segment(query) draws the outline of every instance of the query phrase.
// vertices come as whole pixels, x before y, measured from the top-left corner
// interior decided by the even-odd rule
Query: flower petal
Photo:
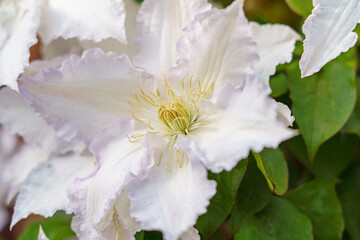
[[[138,27],[138,34],[134,40],[139,43],[140,54],[134,57],[134,64],[147,70],[152,72],[155,76],[160,76],[167,73],[169,67],[174,64],[177,56],[176,47],[176,42],[183,33],[183,29],[190,21],[194,19],[195,15],[211,9],[211,5],[207,3],[207,0],[199,0],[195,1],[191,0],[145,0],[142,4],[137,17]]]
[[[186,27],[184,36],[180,38],[177,44],[177,49],[180,54],[175,66],[171,70],[170,75],[176,77],[175,81],[177,82],[185,76],[189,79],[192,77],[195,82],[200,81],[202,89],[208,89],[213,84],[217,87],[225,83],[230,82],[236,85],[245,78],[254,75],[253,66],[259,59],[256,50],[256,45],[250,36],[248,30],[248,22],[242,9],[243,1],[237,0],[225,9],[216,9],[197,15],[195,19]]]
[[[190,228],[180,236],[179,240],[199,240],[201,239],[199,233],[197,229],[193,227]]]
[[[79,156],[73,154],[69,154],[64,156],[59,156],[53,155],[46,161],[41,163],[30,173],[21,187],[15,204],[14,213],[12,218],[11,227],[15,225],[18,221],[27,217],[31,214],[38,214],[46,217],[50,217],[58,210],[63,210],[69,213],[73,212],[69,205],[70,201],[67,196],[67,188],[77,178],[89,175],[95,166],[95,162],[90,154]]]
[[[80,56],[83,51],[83,49],[80,44],[76,39],[66,40],[60,38],[47,45],[40,45],[43,46],[41,56],[42,54],[42,60],[36,60],[32,61],[28,67],[26,67],[22,76],[23,77],[25,76],[33,78],[44,69],[53,68],[59,68],[62,66],[62,62],[72,55],[76,55]]]
[[[258,79],[263,82],[267,86],[269,86],[269,79],[271,75],[275,74],[276,69],[276,65],[290,62],[292,58],[292,53],[295,48],[295,42],[301,39],[300,35],[288,26],[279,24],[271,24],[261,25],[255,22],[250,22],[250,34],[256,42],[258,48],[258,52],[260,56],[260,62],[255,64],[255,71]]]
[[[304,52],[300,61],[300,66],[302,77],[310,76],[314,73],[319,71],[326,63],[340,55],[341,52],[345,52],[355,44],[357,39],[357,34],[352,31],[360,20],[360,2],[357,0],[313,0],[314,8],[311,15],[306,20],[303,28],[306,38],[304,42]]]
[[[49,240],[47,236],[45,234],[40,224],[39,229],[38,240]]]
[[[283,121],[279,120],[278,113],[278,104],[272,99],[268,97],[268,88],[264,86],[258,81],[248,80],[239,88],[228,85],[222,89],[213,97],[212,102],[203,102],[206,107],[212,110],[214,119],[210,121],[197,132],[195,132],[191,139],[183,137],[178,140],[183,141],[182,145],[187,146],[192,155],[202,153],[203,157],[199,159],[213,172],[218,173],[224,170],[229,171],[242,159],[246,158],[251,150],[259,153],[265,147],[276,148],[283,141],[294,136],[297,132],[284,126]]]
[[[125,228],[127,230],[133,233],[135,233],[141,230],[141,226],[139,222],[135,221],[135,219],[131,218],[130,213],[130,201],[128,197],[128,194],[126,190],[123,190],[120,196],[115,205],[115,208],[117,212],[118,218]]]
[[[134,38],[136,34],[136,17],[139,10],[140,6],[136,1],[132,0],[124,0],[125,4],[126,14],[127,14],[125,22],[126,36],[128,41],[128,45],[125,45],[113,38],[104,39],[101,42],[95,43],[89,40],[81,41],[81,45],[85,49],[96,48],[100,48],[106,52],[110,51],[115,52],[120,55],[125,54],[131,58],[137,54],[138,54],[138,49],[134,43]]]
[[[9,159],[6,165],[2,174],[2,179],[3,183],[8,185],[7,202],[8,203],[12,202],[11,201],[16,195],[18,193],[21,186],[31,171],[41,162],[45,161],[49,156],[50,152],[34,147],[28,144],[22,146],[20,150]]]
[[[171,240],[176,240],[183,233],[195,224],[198,216],[206,212],[206,208],[209,204],[216,191],[216,182],[207,180],[207,171],[201,162],[191,158],[187,161],[184,154],[179,155],[176,163],[175,153],[170,158],[167,150],[164,149],[156,152],[155,156],[157,156],[156,165],[152,167],[147,178],[129,185],[127,189],[129,193],[130,204],[130,213],[132,217],[141,222],[141,225],[144,230],[159,230],[163,233],[164,239]],[[159,153],[163,150],[163,154]]]
[[[105,218],[97,225],[97,229],[99,230],[99,234],[98,238],[92,238],[95,239],[125,239],[134,240],[134,233],[141,230],[140,224],[130,217],[129,209],[130,203],[127,194],[126,190],[123,190],[120,196],[116,202],[113,207],[107,214]],[[76,232],[81,240],[81,233],[80,228],[82,223],[80,218],[74,215],[72,222],[72,229]]]
[[[126,44],[125,28],[125,11],[124,2],[121,0],[94,0],[90,1],[84,0],[48,0],[41,15],[41,22],[39,30],[40,35],[45,44],[59,37],[66,39],[77,37],[81,40],[87,39],[97,42],[110,37],[114,38],[125,44]]]
[[[97,158],[100,164],[95,172],[86,178],[77,180],[71,187],[69,191],[69,195],[76,215],[80,222],[78,236],[81,238],[98,238],[102,229],[98,229],[98,225],[107,215],[113,208],[113,206],[120,195],[124,186],[133,180],[147,174],[148,165],[148,161],[145,155],[145,150],[140,142],[130,143],[126,135],[131,133],[134,128],[135,120],[121,120],[103,131],[93,142],[90,148],[91,151],[95,152]]]
[[[2,1],[0,7],[0,21],[0,31],[2,34],[1,38],[4,39],[0,43],[0,85],[6,85],[15,90],[19,90],[16,81],[18,77],[29,63],[29,59],[30,55],[29,48],[37,42],[36,33],[39,25],[42,0],[34,0],[14,1],[9,0],[5,1]],[[7,13],[3,12],[4,8],[6,9]],[[3,20],[3,16],[7,16]]]
[[[99,49],[93,49],[84,52],[83,57],[72,56],[65,60],[61,68],[57,69],[51,68],[40,73],[33,79],[25,77],[19,80],[20,92],[27,103],[32,106],[39,115],[50,125],[54,128],[58,135],[66,140],[76,142],[84,142],[88,145],[96,134],[114,121],[122,117],[129,117],[131,108],[128,102],[131,92],[139,89],[140,86],[146,88],[152,81],[151,76],[133,67],[126,55],[118,56],[114,53],[105,53]]]
[[[0,122],[10,133],[22,136],[26,142],[33,144],[41,148],[58,153],[64,153],[71,150],[74,150],[78,152],[82,151],[83,147],[79,145],[75,145],[65,141],[57,137],[54,130],[42,119],[38,117],[31,107],[27,105],[18,93],[8,88],[2,88],[0,91]]]
[[[2,166],[2,164],[5,164],[5,159],[6,159],[12,154],[13,154],[16,149],[18,143],[18,139],[19,140],[17,136],[10,133],[6,130],[4,128],[0,123],[0,166]],[[1,183],[0,185],[1,187]]]
[[[101,233],[101,239],[124,239],[135,240],[134,236],[136,232],[141,230],[140,224],[130,217],[129,206],[130,208],[130,200],[129,202],[127,191],[123,190],[120,196],[116,202],[112,210],[108,213],[109,219],[104,219],[100,224],[107,226],[106,228],[99,226],[103,229]]]
[[[291,111],[288,106],[280,102],[277,102],[274,100],[277,103],[278,107],[277,112],[278,110],[278,119],[282,121],[284,126],[286,127],[291,126],[293,126],[293,122],[295,121],[295,117],[291,115]]]

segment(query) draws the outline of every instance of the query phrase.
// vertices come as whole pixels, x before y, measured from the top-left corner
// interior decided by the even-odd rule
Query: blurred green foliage
[[[290,240],[312,240],[312,228],[310,220],[306,215],[302,213],[293,205],[285,199],[278,198],[274,198],[264,210],[248,218],[241,226],[239,230],[235,235],[235,240]]]
[[[306,17],[311,14],[312,9],[313,7],[312,0],[286,0],[286,2],[291,9],[295,12],[303,17]]]
[[[308,183],[302,185],[293,191],[287,194],[286,198],[296,206],[301,211],[307,215],[311,220],[313,227],[313,231],[315,239],[324,240],[337,239],[341,240],[344,227],[344,222],[341,209],[340,204],[335,193],[334,187],[335,181],[316,179]]]
[[[63,212],[59,211],[53,217],[34,222],[29,225],[23,233],[19,236],[18,240],[29,240],[34,239],[38,239],[39,229],[40,224],[46,236],[51,240],[59,240],[70,239],[71,237],[75,237],[75,233],[72,230],[70,226],[72,217],[72,215],[67,215]]]

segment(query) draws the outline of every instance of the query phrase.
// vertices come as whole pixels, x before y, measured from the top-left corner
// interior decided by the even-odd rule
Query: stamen
[[[164,77],[165,92],[167,95],[165,98],[161,97],[159,89],[154,91],[139,89],[140,93],[131,96],[134,100],[129,102],[129,104],[134,111],[131,114],[135,120],[147,126],[148,129],[144,133],[128,136],[130,142],[135,142],[141,140],[146,132],[160,134],[164,137],[168,137],[171,143],[175,143],[179,134],[189,135],[191,131],[207,124],[203,119],[210,114],[200,116],[198,108],[200,100],[211,95],[214,87],[214,82],[204,89],[199,80],[197,80],[197,84],[192,84],[193,78],[192,75],[187,83],[185,75],[181,80],[182,89],[188,91],[185,95],[177,95],[168,81],[166,74]],[[167,130],[161,128],[159,124],[152,114],[156,114],[155,109],[157,109],[157,116],[160,122],[161,122],[166,126]],[[151,125],[150,120],[147,116],[150,116],[151,120],[156,122],[155,126]]]
[[[170,130],[175,131],[185,132],[185,131],[188,127],[190,123],[189,121],[190,115],[190,113],[188,109],[184,106],[184,102],[180,99],[176,99],[174,100],[161,105],[159,108],[158,113],[159,118]]]

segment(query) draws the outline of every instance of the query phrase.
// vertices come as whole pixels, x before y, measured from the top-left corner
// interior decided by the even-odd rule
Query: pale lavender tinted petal
[[[93,49],[84,52],[83,57],[72,56],[65,60],[61,68],[44,70],[33,79],[29,78],[21,78],[19,82],[21,94],[28,104],[32,106],[35,110],[49,125],[53,126],[58,135],[69,141],[90,143],[97,133],[117,119],[130,116],[130,106],[128,102],[131,92],[138,91],[139,87],[149,88],[152,78],[147,74],[134,68],[127,57],[123,55],[119,57],[113,53],[105,53],[99,49]]]
[[[73,144],[65,141],[56,136],[55,132],[43,119],[39,118],[30,106],[28,106],[18,93],[8,88],[2,88],[0,91],[0,122],[10,133],[22,136],[26,142],[33,144],[41,148],[58,153],[64,153],[71,150],[80,151],[84,148],[82,146]]]
[[[50,60],[38,60],[32,61],[28,67],[24,69],[24,74],[23,72],[22,76],[31,77],[33,78],[34,77],[40,72],[45,69],[50,68],[60,68],[62,64],[62,63],[66,58],[70,56],[69,54],[66,54],[61,56],[61,55],[54,58]]]

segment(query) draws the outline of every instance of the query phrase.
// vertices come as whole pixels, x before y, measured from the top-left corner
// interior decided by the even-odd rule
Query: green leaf
[[[220,228],[218,228],[212,235],[209,239],[210,240],[215,240],[224,239],[223,233],[222,233]]]
[[[274,198],[264,210],[249,218],[242,224],[240,229],[235,236],[235,240],[308,240],[312,240],[312,227],[309,218],[294,207],[291,203],[284,199],[278,198]]]
[[[288,178],[289,176],[286,162],[283,154],[280,149],[264,149],[260,154],[252,152],[256,160],[258,167],[263,174],[267,181],[270,189],[273,193],[279,195],[283,195],[287,191],[288,185]]]
[[[145,231],[144,234],[143,239],[146,240],[161,240],[163,239],[162,234],[161,232],[153,231]]]
[[[337,186],[337,190],[342,207],[345,220],[345,226],[346,230],[352,239],[355,240],[360,239],[360,190],[359,186],[360,180],[360,169],[356,167],[352,167],[347,170],[343,175],[343,181]]]
[[[318,178],[329,180],[337,178],[346,168],[350,163],[355,153],[356,147],[358,143],[358,137],[350,135],[345,135],[337,134],[321,146],[313,161],[314,162],[310,162],[306,154],[305,144],[303,140],[300,135],[290,140],[286,143],[289,148],[305,167],[308,169]]]
[[[360,112],[358,113],[353,112],[344,127],[343,130],[345,133],[356,134],[360,137]]]
[[[310,15],[313,8],[312,0],[286,0],[286,2],[291,9],[298,14],[305,18],[309,15]]]
[[[270,86],[272,90],[271,96],[275,98],[285,94],[288,90],[287,81],[287,77],[284,73],[280,73],[273,76],[270,79]]]
[[[268,187],[267,182],[264,178],[259,170],[256,165],[255,159],[250,155],[248,166],[243,180],[237,193],[236,202],[230,216],[230,232],[232,236],[237,232],[244,220],[256,213],[260,211],[269,203],[273,196],[271,192]]]
[[[286,198],[296,206],[300,210],[308,216],[312,221],[315,239],[324,240],[340,240],[344,229],[344,221],[342,215],[340,204],[335,194],[333,181],[329,181],[317,179],[303,185],[286,195]]]
[[[209,171],[209,179],[216,180],[217,184],[217,192],[215,196],[211,199],[210,204],[207,210],[207,213],[199,217],[196,226],[203,238],[208,239],[217,229],[226,218],[229,214],[234,205],[237,191],[239,187],[241,181],[245,173],[247,166],[248,160],[243,158],[238,164],[232,171],[228,172],[224,171],[219,174],[214,174]]]
[[[300,78],[300,72],[298,64],[296,61],[289,65],[288,71],[289,79],[290,96],[293,101],[292,109],[307,146],[307,149],[310,160],[312,160],[321,144],[340,130],[350,116],[355,104],[356,95],[355,80],[355,61],[354,48],[349,51],[324,67],[322,72],[318,73],[306,78]]]
[[[72,231],[71,227],[71,223],[72,215],[66,215],[64,212],[60,211],[53,215],[53,217],[44,219],[34,223],[28,226],[20,236],[17,240],[21,240],[38,239],[39,227],[41,225],[47,237],[51,240],[61,240],[72,237],[76,236],[74,232]]]
[[[356,82],[357,88],[357,99],[355,108],[349,119],[345,125],[343,129],[343,131],[347,133],[356,134],[360,137],[360,80],[358,77]]]
[[[137,232],[134,237],[135,237],[136,240],[143,240],[145,235],[145,233],[142,229],[142,231]]]

